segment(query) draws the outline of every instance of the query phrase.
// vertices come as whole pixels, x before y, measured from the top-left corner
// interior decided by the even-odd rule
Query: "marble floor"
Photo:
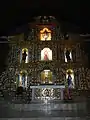
[[[0,120],[5,120],[3,119],[8,120],[90,120],[90,101],[88,100],[89,101],[79,103],[57,102],[53,103],[55,102],[50,103],[46,102],[42,103],[38,103],[34,104],[35,103],[25,104],[15,104],[4,101],[0,101]]]
[[[0,120],[90,120],[90,118],[88,117],[83,118],[77,117],[49,117],[45,118],[41,117],[42,118],[1,118]]]

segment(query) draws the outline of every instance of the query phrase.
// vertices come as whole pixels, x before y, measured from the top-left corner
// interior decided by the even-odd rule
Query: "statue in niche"
[[[45,74],[45,83],[48,83],[48,75],[46,76]]]
[[[45,78],[44,79],[45,83],[47,83],[48,77],[48,73],[46,71],[44,72]]]
[[[26,76],[26,74],[24,72],[22,75],[22,85],[25,86]]]
[[[68,74],[67,83],[68,86],[66,88],[64,92],[65,92],[64,95],[65,99],[72,99],[71,93],[71,89],[73,85],[72,81],[71,72],[66,73]]]
[[[66,54],[67,61],[70,61],[71,60],[70,55],[70,51],[68,50],[67,49]]]
[[[73,86],[71,74],[69,72],[68,76],[68,80],[67,78],[68,82],[68,92],[67,90],[68,95],[68,99],[72,99],[71,90],[71,89]]]
[[[71,74],[69,72],[68,76],[67,81],[68,79],[67,83],[68,81],[68,87],[71,88],[72,88],[73,85],[72,80]]]
[[[45,31],[43,35],[43,37],[46,41],[48,37],[48,33]]]
[[[44,60],[49,60],[48,55],[47,49],[44,53]]]
[[[24,52],[22,54],[22,59],[24,62],[25,64],[27,55],[26,53],[26,50],[24,50]]]
[[[44,28],[44,29],[40,31],[40,40],[44,41],[51,40],[51,30],[47,29],[49,28]]]

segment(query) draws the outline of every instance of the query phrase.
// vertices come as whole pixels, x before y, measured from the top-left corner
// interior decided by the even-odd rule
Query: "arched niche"
[[[66,49],[65,47],[64,52],[64,54],[65,62],[72,61],[72,51],[70,49]]]
[[[50,30],[47,28],[43,28],[40,32],[40,40],[43,41],[50,41],[51,39],[51,30]]]
[[[43,48],[45,49],[41,50],[41,60],[45,61],[52,60],[52,50],[49,49],[51,48]]]
[[[19,72],[17,83],[17,87],[20,87],[27,88],[27,71],[25,70],[21,71],[20,70],[20,74]]]
[[[29,59],[29,55],[28,50],[27,48],[23,48],[21,51],[20,60],[20,64],[21,62],[28,63]]]
[[[66,72],[66,80],[68,84],[69,89],[70,88],[74,88],[75,87],[74,76],[74,71],[72,69],[68,69]]]
[[[45,84],[44,83],[50,84],[53,83],[52,73],[51,70],[47,69],[49,70],[46,69],[42,71],[41,74],[41,83]]]

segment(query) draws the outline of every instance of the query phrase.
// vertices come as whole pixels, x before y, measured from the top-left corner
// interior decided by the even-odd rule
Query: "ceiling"
[[[73,24],[79,28],[80,28],[80,32],[89,32],[90,30],[90,26],[89,22],[90,20],[90,16],[89,12],[90,10],[89,3],[86,3],[86,1],[78,2],[74,1],[70,2],[69,0],[65,1],[66,0],[62,0],[58,2],[54,0],[53,2],[47,1],[49,2],[45,1],[41,2],[41,1],[36,2],[33,0],[34,1],[26,0],[24,2],[20,0],[21,1],[14,1],[7,0],[9,1],[2,0],[4,1],[0,3],[0,34],[2,35],[9,34],[15,32],[15,28],[17,27],[26,26],[27,23],[33,21],[33,16],[44,15],[52,15],[56,17],[59,22],[64,21],[68,23]]]

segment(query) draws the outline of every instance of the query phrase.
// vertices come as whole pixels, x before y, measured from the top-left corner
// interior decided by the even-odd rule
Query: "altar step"
[[[40,117],[38,118],[3,118],[0,120],[90,120],[90,117]]]
[[[22,120],[24,118],[29,118],[29,120],[33,118],[33,120],[39,120],[39,119],[41,120],[41,118],[46,120],[53,120],[50,118],[52,118],[56,120],[60,119],[63,120],[86,120],[86,119],[82,119],[85,118],[83,117],[90,116],[90,112],[87,108],[87,103],[60,103],[54,104],[56,103],[46,104],[12,104],[6,101],[2,101],[1,103],[0,101],[0,110],[1,108],[0,118],[18,118]],[[90,120],[90,119],[87,119],[87,120]]]
[[[44,103],[40,103],[42,104],[10,104],[11,107],[16,110],[29,111],[34,111],[32,110],[39,111],[44,111],[42,110],[50,111],[48,110],[52,111],[56,110],[61,111],[80,111],[78,110],[82,111],[80,110],[85,111],[86,111],[86,103],[46,103],[48,104]]]

